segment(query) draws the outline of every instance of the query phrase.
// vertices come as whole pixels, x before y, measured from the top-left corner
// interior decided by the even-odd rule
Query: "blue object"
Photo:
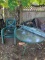
[[[34,29],[26,26],[21,26],[21,28],[17,29],[17,31],[16,31],[16,37],[19,40],[23,42],[30,43],[31,45],[32,43],[39,43],[43,41],[45,41],[45,37],[44,36],[45,36],[45,33],[43,33],[43,32],[41,33],[41,30],[40,29],[36,29],[36,28],[33,30]],[[38,33],[36,31],[40,32],[40,33]],[[44,34],[44,36],[42,35],[41,34]],[[36,30],[35,29],[36,29]],[[33,30],[33,31],[32,30]],[[40,34],[41,33],[41,34]]]
[[[22,25],[21,28],[28,31],[38,35],[44,37],[45,39],[45,32],[44,32],[37,28],[25,26],[26,25]]]
[[[32,27],[24,26],[24,25],[23,26],[21,25],[21,27],[19,29],[16,30],[16,37],[20,41],[28,44],[37,44],[45,41],[45,33],[43,31],[42,34],[44,34],[44,36],[43,35],[40,35],[41,31],[40,29],[37,29],[37,28],[31,28]],[[27,48],[27,46],[25,45],[23,46],[24,48],[23,52],[22,53],[23,56]],[[37,33],[37,32],[40,32],[40,33]],[[36,32],[36,31],[38,31]]]
[[[12,18],[10,18],[6,20],[6,27],[8,26],[12,26],[10,25],[14,26],[16,24],[16,20]]]
[[[16,42],[15,36],[16,32],[16,20],[14,19],[7,19],[6,22],[6,27],[1,30],[2,43],[3,45],[4,43],[4,38],[14,38],[14,45]]]

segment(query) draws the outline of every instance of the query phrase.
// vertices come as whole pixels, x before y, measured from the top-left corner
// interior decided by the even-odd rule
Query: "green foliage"
[[[4,7],[8,7],[8,0],[0,0],[0,5],[2,5]]]
[[[18,0],[8,0],[8,5],[11,10],[12,10],[18,6]]]
[[[5,1],[1,0],[0,1],[0,3],[3,3]]]
[[[40,5],[44,4],[45,6],[45,0],[38,0],[39,4]]]
[[[30,6],[30,0],[21,0],[22,7],[23,6]]]
[[[37,5],[35,4],[39,5],[39,1],[37,0],[32,0],[34,1],[30,3]]]
[[[31,4],[38,4],[39,5],[44,4],[45,6],[45,0],[0,0],[0,5],[4,6],[5,7],[10,8],[12,10],[18,6],[20,6],[20,4],[24,7],[31,6]]]

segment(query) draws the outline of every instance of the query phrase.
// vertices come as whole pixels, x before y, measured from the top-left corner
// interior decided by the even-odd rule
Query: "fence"
[[[45,7],[34,7],[30,9],[24,9],[21,13],[20,15],[21,19],[20,20],[21,22],[25,21],[38,17],[45,17]]]
[[[45,7],[32,7],[28,9],[23,9],[23,11],[20,11],[20,22],[19,20],[20,23],[24,21],[26,21],[32,19],[36,17],[45,17]],[[5,20],[10,17],[16,18],[18,21],[18,13],[14,10],[13,12],[9,12],[9,10],[7,9],[5,9]],[[0,14],[2,11],[1,9]],[[41,10],[41,11],[40,12],[40,10]]]

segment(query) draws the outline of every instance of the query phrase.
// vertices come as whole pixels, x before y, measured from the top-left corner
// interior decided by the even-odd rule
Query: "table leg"
[[[26,53],[27,45],[26,43],[23,47],[24,48],[22,54],[23,55]]]

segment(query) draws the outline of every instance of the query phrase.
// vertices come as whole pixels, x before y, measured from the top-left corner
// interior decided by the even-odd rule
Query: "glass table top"
[[[39,43],[45,41],[45,38],[41,36],[35,34],[24,29],[20,29],[22,28],[18,29],[17,28],[16,34],[16,38],[21,41],[23,42],[30,43]]]

